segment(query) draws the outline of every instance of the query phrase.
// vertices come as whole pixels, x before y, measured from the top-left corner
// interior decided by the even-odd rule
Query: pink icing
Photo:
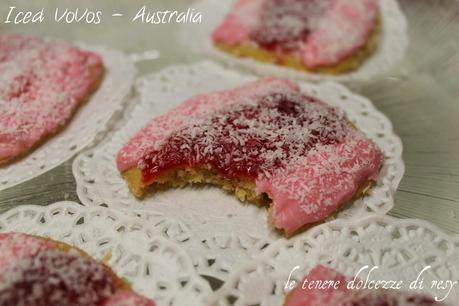
[[[375,27],[378,14],[378,5],[377,1],[371,0],[359,0],[355,1],[343,0],[335,0],[334,3],[325,14],[323,19],[318,22],[317,27],[306,39],[305,43],[300,52],[304,64],[308,67],[328,66],[333,65],[350,56],[357,50],[363,47],[369,38]]]
[[[296,53],[302,60],[304,65],[309,68],[314,68],[334,65],[351,56],[365,45],[375,28],[379,10],[378,0],[312,0],[308,1],[298,0],[259,0],[255,1],[239,0],[227,15],[224,20],[213,32],[212,38],[215,43],[223,43],[234,46],[244,43],[254,43],[270,50],[272,49],[282,52],[286,51]],[[263,42],[268,40],[273,42],[267,45]],[[262,42],[258,38],[262,36]]]
[[[204,117],[209,114],[222,107],[236,103],[242,99],[249,99],[257,96],[270,94],[279,91],[286,91],[290,90],[299,91],[298,86],[293,82],[271,78],[265,78],[255,83],[246,85],[234,90],[228,90],[205,94],[198,95],[189,99],[164,115],[154,118],[125,145],[123,147],[117,155],[117,161],[118,169],[122,172],[136,166],[141,158],[150,151],[158,147],[169,135],[172,129],[179,129],[186,125],[191,117],[197,118]]]
[[[35,256],[40,252],[44,250],[53,249],[54,245],[52,242],[41,239],[36,239],[28,235],[19,233],[0,233],[0,275],[4,273],[4,271],[16,262],[28,257]]]
[[[212,33],[214,41],[219,42],[224,42],[231,45],[239,44],[244,41],[250,36],[251,30],[253,28],[257,25],[259,15],[264,2],[264,0],[238,0],[235,4],[231,12],[229,12],[225,19],[224,26],[220,26]]]
[[[55,305],[116,306],[155,306],[154,302],[131,291],[120,288],[121,283],[109,272],[103,264],[84,256],[73,250],[65,252],[57,248],[55,242],[20,233],[0,233],[0,305],[44,305],[51,306]]]
[[[337,207],[351,198],[365,181],[375,179],[383,162],[383,154],[375,144],[354,128],[332,108],[317,100],[301,95],[298,86],[289,81],[275,78],[264,78],[238,88],[200,95],[190,98],[171,111],[152,120],[121,149],[117,157],[118,168],[122,172],[134,167],[141,169],[145,180],[149,181],[170,167],[193,166],[207,164],[217,168],[222,175],[231,178],[235,175],[248,175],[255,179],[257,193],[269,193],[273,200],[272,221],[277,228],[293,233],[304,225],[322,220],[335,211]],[[279,106],[273,106],[265,101],[275,101],[276,96],[284,97]],[[235,130],[228,129],[224,122],[230,122]],[[240,110],[241,116],[234,116],[234,110]],[[253,109],[260,118],[253,118]]]
[[[102,60],[96,53],[83,51],[66,43],[56,42],[14,34],[2,33],[0,39],[0,161],[11,159],[27,151],[42,139],[52,134],[65,125],[77,107],[92,90],[96,81],[100,78],[102,71]]]
[[[261,178],[256,181],[257,189],[259,193],[265,192],[270,194],[274,203],[272,214],[272,219],[275,226],[284,230],[288,233],[293,233],[304,225],[320,221],[333,213],[339,204],[349,202],[362,184],[369,180],[375,180],[379,169],[383,161],[382,153],[375,144],[367,139],[359,131],[350,131],[346,142],[322,147],[314,154],[309,154],[301,165],[296,165],[276,174],[269,178]]]
[[[447,306],[441,302],[437,302],[432,298],[426,295],[412,292],[378,289],[356,289],[348,288],[348,283],[354,279],[345,276],[334,270],[324,266],[318,265],[311,270],[288,295],[285,300],[284,306],[387,306]],[[320,283],[322,287],[316,287]]]

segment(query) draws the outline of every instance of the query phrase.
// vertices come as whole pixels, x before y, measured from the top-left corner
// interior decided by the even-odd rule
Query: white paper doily
[[[111,124],[111,120],[123,107],[131,90],[136,74],[136,69],[133,62],[121,52],[101,47],[97,47],[79,44],[84,49],[96,52],[102,56],[105,69],[102,83],[98,89],[85,104],[81,106],[65,128],[30,153],[16,161],[0,167],[0,190],[13,186],[40,175],[64,162],[96,140]]]
[[[174,219],[190,232],[196,241],[186,241],[186,248],[198,269],[199,273],[213,276],[224,280],[230,269],[259,253],[267,245],[280,237],[267,222],[267,211],[254,205],[240,203],[235,197],[213,187],[175,189],[157,193],[142,200],[134,199],[116,168],[115,157],[120,148],[150,119],[170,109],[185,99],[195,94],[239,85],[255,78],[222,67],[212,62],[202,62],[194,65],[172,66],[158,73],[149,75],[138,81],[137,88],[141,99],[119,124],[120,129],[110,133],[105,140],[92,149],[82,152],[74,161],[73,172],[76,179],[78,196],[84,205],[93,206],[101,205],[122,210],[135,210],[140,214],[146,216],[160,216],[164,219]],[[331,104],[344,108],[349,118],[384,150],[386,159],[376,186],[372,190],[371,196],[355,201],[353,205],[339,214],[337,218],[353,218],[369,211],[385,213],[393,207],[393,195],[404,172],[404,165],[401,158],[402,146],[399,138],[393,133],[391,125],[387,118],[376,110],[369,100],[351,93],[342,86],[335,83],[324,83],[319,85],[301,84],[302,91],[316,96]]]
[[[112,256],[107,263],[119,275],[129,280],[136,291],[155,300],[158,306],[165,305],[185,306],[190,305],[204,305],[211,291],[208,283],[197,274],[187,253],[175,243],[163,237],[151,228],[147,230],[139,227],[136,216],[127,217],[120,213],[101,207],[93,209],[89,209],[72,202],[60,202],[47,206],[20,206],[7,212],[0,216],[0,232],[21,232],[43,236],[62,241],[78,247],[98,259],[105,259],[108,253]]]
[[[231,207],[234,203],[229,195],[219,208],[223,209],[222,215],[211,211],[209,216],[213,221],[209,221],[207,217],[201,218],[189,212],[186,204],[180,205],[180,203],[186,203],[187,199],[179,196],[176,203],[171,203],[171,212],[156,212],[136,209],[135,214],[139,218],[136,226],[145,231],[159,233],[166,238],[175,242],[190,255],[193,264],[200,275],[209,276],[224,282],[232,271],[258,254],[273,241],[279,237],[270,236],[267,223],[261,224],[261,220],[255,206],[247,210],[247,215],[243,218],[236,218],[232,223],[230,209],[224,209],[224,205]],[[217,192],[205,192],[203,202],[211,203],[216,199],[221,200],[222,195]],[[182,209],[183,218],[177,219],[169,216],[178,214],[174,211]],[[248,224],[251,218],[259,218],[259,222],[253,225]],[[205,209],[204,204],[197,208],[200,212]],[[199,198],[199,190],[192,198]],[[188,223],[184,220],[194,220]],[[260,225],[264,228],[256,228]],[[239,226],[244,230],[238,230]]]
[[[208,55],[212,56],[228,64],[244,68],[261,75],[272,75],[286,77],[301,80],[312,80],[316,81],[331,80],[344,82],[349,81],[360,81],[367,80],[379,75],[387,74],[397,63],[403,59],[409,43],[406,19],[399,6],[397,0],[379,0],[382,18],[382,27],[378,48],[374,54],[365,61],[365,62],[358,70],[335,76],[302,72],[295,70],[261,62],[248,58],[238,58],[228,54],[214,47],[211,38],[211,33],[223,20],[225,15],[229,12],[231,7],[235,0],[200,0],[192,6],[196,11],[202,13],[202,23],[197,25],[182,27],[178,34],[178,40],[183,43],[186,48],[196,53]]]
[[[448,236],[437,227],[420,220],[405,220],[373,215],[356,221],[335,221],[317,227],[312,230],[290,240],[281,240],[267,248],[261,255],[232,274],[224,286],[216,293],[211,302],[212,305],[230,305],[230,301],[237,305],[281,306],[285,295],[288,291],[285,287],[290,278],[298,284],[312,267],[319,263],[326,265],[353,278],[364,265],[371,267],[378,266],[377,270],[371,273],[370,279],[403,281],[402,289],[409,290],[409,284],[416,279],[425,266],[432,267],[420,276],[424,279],[424,290],[441,299],[446,296],[447,290],[431,290],[432,281],[459,281],[459,236]],[[448,296],[448,300],[456,306],[459,299],[459,284],[456,284]],[[363,273],[358,276],[364,280],[367,274]]]

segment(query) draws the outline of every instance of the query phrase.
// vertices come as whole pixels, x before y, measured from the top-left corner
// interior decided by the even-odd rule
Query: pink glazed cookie
[[[103,65],[100,56],[65,43],[7,33],[1,33],[0,39],[0,163],[5,163],[25,154],[44,140],[56,133],[66,125],[76,110],[97,88],[102,80],[103,72]]]
[[[353,279],[346,277],[338,272],[324,266],[318,265],[310,271],[308,275],[286,296],[284,306],[435,306],[448,306],[440,302],[436,302],[433,298],[423,294],[402,291],[378,289],[353,289],[353,287],[348,285]]]
[[[337,74],[347,72],[358,68],[373,52],[377,48],[379,17],[379,7],[378,0],[237,0],[220,25],[213,31],[212,38],[216,47],[235,56],[253,58],[257,60],[300,70],[331,74]]]
[[[45,238],[18,233],[0,233],[0,306],[22,305],[26,306],[60,306],[64,305],[85,306],[155,306],[154,302],[133,292],[127,282],[116,275],[108,266],[89,257],[89,255],[78,249],[67,244]]]
[[[237,88],[198,95],[187,100],[166,114],[153,119],[130,140],[117,154],[117,166],[135,196],[142,197],[150,184],[156,189],[163,187],[177,187],[195,183],[206,183],[220,186],[225,190],[235,193],[240,200],[270,206],[270,219],[276,228],[290,235],[306,226],[319,222],[334,214],[340,206],[363,193],[376,178],[384,160],[383,154],[379,148],[348,122],[341,112],[319,100],[301,93],[297,84],[287,80],[272,78],[263,78]]]

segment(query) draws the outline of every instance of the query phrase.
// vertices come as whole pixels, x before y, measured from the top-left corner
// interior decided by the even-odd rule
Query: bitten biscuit
[[[315,98],[302,94],[296,84],[290,81],[274,78],[263,78],[237,88],[198,95],[187,100],[166,114],[153,119],[120,150],[117,157],[118,168],[135,197],[142,197],[150,185],[153,190],[174,187],[179,187],[189,184],[212,184],[234,193],[241,200],[263,205],[270,205],[270,222],[288,236],[305,227],[324,220],[334,215],[339,207],[365,192],[370,183],[376,179],[384,159],[382,151],[359,131],[336,109]]]

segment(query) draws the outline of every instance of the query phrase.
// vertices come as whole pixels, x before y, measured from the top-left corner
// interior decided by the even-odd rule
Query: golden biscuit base
[[[269,207],[269,221],[272,225],[272,209],[274,204],[269,194],[257,194],[255,188],[255,180],[248,178],[240,178],[232,180],[223,177],[210,169],[200,168],[183,168],[171,170],[163,174],[148,182],[143,182],[143,178],[142,171],[136,167],[125,171],[122,175],[128,185],[129,189],[134,196],[138,198],[144,197],[149,186],[155,191],[163,190],[171,188],[181,188],[190,185],[195,185],[208,184],[217,186],[229,193],[233,193],[242,202],[247,202],[261,206]],[[374,184],[374,181],[367,181],[361,185],[351,201],[347,203],[341,203],[335,213],[326,219],[312,224],[307,224],[300,229],[292,233],[286,232],[282,232],[286,237],[290,237],[295,234],[306,230],[324,222],[329,221],[335,218],[338,212],[344,209],[356,199],[366,195]]]
[[[232,180],[224,178],[210,169],[200,168],[189,168],[177,169],[169,171],[150,182],[144,183],[141,170],[137,168],[133,168],[123,172],[123,177],[128,184],[130,190],[136,197],[141,198],[145,195],[147,186],[152,186],[154,190],[162,190],[170,188],[181,188],[187,185],[208,184],[217,186],[227,192],[232,193],[242,202],[248,202],[262,206],[268,204],[270,199],[263,195],[258,195],[255,191],[255,182],[253,179],[243,178]]]
[[[216,43],[215,46],[219,49],[234,56],[241,58],[251,58],[261,62],[286,67],[305,72],[319,73],[321,74],[336,75],[352,71],[358,69],[370,55],[372,55],[377,48],[380,35],[381,27],[380,21],[378,19],[377,24],[366,44],[349,57],[335,65],[329,66],[322,66],[314,68],[309,68],[305,66],[298,54],[272,51],[261,48],[254,43],[246,43],[234,46],[223,43]]]

